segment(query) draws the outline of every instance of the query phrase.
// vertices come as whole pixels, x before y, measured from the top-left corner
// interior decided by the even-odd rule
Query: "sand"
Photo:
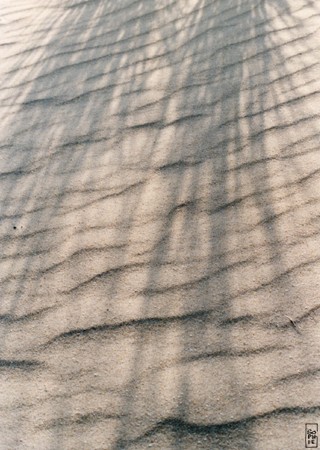
[[[305,448],[305,423],[319,423],[320,203],[320,136],[319,1],[304,0],[27,0],[2,0],[0,7],[0,241],[0,450],[181,449],[297,450]]]

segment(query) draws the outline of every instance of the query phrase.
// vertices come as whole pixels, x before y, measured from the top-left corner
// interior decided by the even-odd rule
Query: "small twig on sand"
[[[294,329],[295,329],[298,334],[302,334],[301,333],[296,323],[293,319],[286,315],[285,317],[287,317],[292,325]]]

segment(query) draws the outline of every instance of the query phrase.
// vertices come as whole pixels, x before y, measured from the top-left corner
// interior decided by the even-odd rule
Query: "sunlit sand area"
[[[305,448],[305,424],[320,423],[320,367],[319,363],[320,267],[320,2],[313,0],[1,0],[0,7],[0,242],[0,450],[172,450],[299,450]]]

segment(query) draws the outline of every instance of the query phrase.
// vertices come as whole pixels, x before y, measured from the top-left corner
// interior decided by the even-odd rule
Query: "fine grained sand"
[[[319,423],[320,197],[319,117],[320,113],[320,3],[315,0],[2,0],[0,7],[0,108],[1,282],[0,329],[0,450],[189,449],[303,450],[305,423]]]

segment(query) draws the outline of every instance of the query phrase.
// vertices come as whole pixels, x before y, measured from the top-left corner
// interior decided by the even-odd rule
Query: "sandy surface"
[[[0,227],[0,450],[69,450],[161,449],[200,450],[303,450],[305,422],[320,422],[319,316],[320,312],[320,122],[320,3],[309,0],[0,0],[0,190],[1,204]]]

